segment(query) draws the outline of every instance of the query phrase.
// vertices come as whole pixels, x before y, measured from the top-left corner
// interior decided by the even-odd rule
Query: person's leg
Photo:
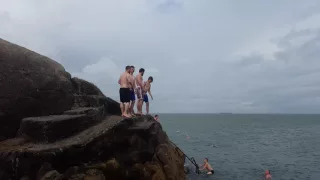
[[[135,113],[134,108],[135,104],[135,100],[134,99],[131,103],[131,112],[133,116]]]
[[[141,116],[142,112],[142,105],[143,101],[142,90],[140,87],[137,89],[137,100],[138,98],[137,107],[137,114],[140,114]]]
[[[132,117],[131,116],[129,112],[129,109],[130,105],[129,107],[130,103],[128,102],[126,103],[124,103],[125,108],[123,109],[125,109],[124,112],[125,110],[124,116],[128,117]]]
[[[124,105],[121,101],[120,103],[120,107],[122,115],[123,117],[124,113]]]
[[[131,117],[129,112],[130,102],[131,97],[130,90],[128,87],[126,90],[125,88],[126,93],[125,91],[124,100],[124,107],[125,105],[124,110],[124,116],[129,117]]]
[[[144,97],[144,101],[146,104],[146,114],[149,114],[149,103],[147,94],[145,94]]]
[[[123,117],[124,113],[124,106],[123,101],[124,103],[123,89],[121,88],[119,89],[120,101],[120,107],[122,115]]]
[[[210,171],[206,173],[209,175],[211,175],[213,173]]]
[[[146,102],[146,113],[149,114],[149,102]]]

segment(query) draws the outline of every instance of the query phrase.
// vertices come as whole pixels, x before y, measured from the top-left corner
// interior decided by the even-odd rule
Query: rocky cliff
[[[59,63],[19,46],[0,39],[0,150],[0,180],[17,179],[43,180],[47,179],[58,180],[71,180],[138,179],[171,180],[185,179],[184,170],[184,155],[178,148],[171,144],[166,134],[162,129],[161,125],[150,116],[144,116],[136,118],[124,119],[120,117],[119,103],[107,97],[92,83],[77,78],[73,78]]]

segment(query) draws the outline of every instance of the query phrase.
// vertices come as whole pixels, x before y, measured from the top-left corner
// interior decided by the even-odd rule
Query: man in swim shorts
[[[132,88],[133,84],[132,86],[130,71],[131,71],[131,66],[126,66],[125,70],[126,71],[121,74],[119,79],[118,82],[120,85],[119,93],[120,95],[120,106],[123,118],[124,117],[131,117],[129,114],[129,109],[131,97],[130,96],[130,85]]]
[[[153,97],[151,93],[151,83],[153,82],[153,78],[151,75],[146,82],[144,84],[144,89],[143,100],[146,104],[146,113],[149,114],[149,102],[147,93],[149,93],[150,96],[153,101]]]
[[[205,158],[204,163],[204,164],[200,166],[201,170],[200,168],[201,171],[205,169],[208,171],[207,173],[208,175],[211,174],[209,175],[214,174],[214,171],[210,164],[208,162],[208,158]]]
[[[134,112],[134,107],[136,98],[135,95],[135,91],[136,87],[135,78],[133,74],[135,70],[135,67],[133,66],[131,66],[131,70],[130,74],[131,74],[132,83],[133,87],[130,88],[130,94],[131,92],[130,98],[131,96],[131,101],[130,105],[129,114],[131,114],[133,117],[135,113]]]
[[[136,92],[138,101],[137,104],[137,115],[141,115],[144,113],[142,113],[143,97],[143,77],[145,70],[146,69],[143,68],[139,69],[139,73],[140,74],[136,75],[135,79],[136,83]]]

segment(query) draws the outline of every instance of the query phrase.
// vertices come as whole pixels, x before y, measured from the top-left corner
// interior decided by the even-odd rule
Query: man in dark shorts
[[[201,169],[201,171],[205,169],[209,172],[206,173],[209,175],[210,174],[214,174],[214,171],[210,164],[208,162],[208,158],[205,158],[204,163],[201,167],[200,171]]]
[[[120,95],[120,106],[123,118],[124,117],[131,117],[131,115],[129,113],[129,109],[131,97],[130,90],[130,86],[132,86],[131,75],[130,76],[131,66],[126,66],[125,72],[121,74],[120,78],[119,78],[118,82],[120,85],[119,93]]]
[[[133,116],[135,116],[134,113],[135,115],[134,111],[134,107],[136,98],[135,95],[135,91],[136,87],[135,78],[133,74],[135,70],[135,67],[133,66],[131,66],[131,71],[130,71],[132,83],[133,87],[130,87],[130,91],[131,95],[130,94],[131,100],[129,111],[129,115],[130,114]]]
[[[151,83],[153,82],[153,78],[151,75],[145,83],[144,82],[144,87],[143,100],[146,104],[146,113],[149,114],[149,101],[147,93],[149,93],[150,96],[153,101],[153,97],[151,91]]]

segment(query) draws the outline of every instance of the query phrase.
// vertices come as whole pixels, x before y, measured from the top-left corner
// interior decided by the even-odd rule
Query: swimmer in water
[[[159,120],[159,116],[157,115],[155,115],[154,118],[154,120],[158,121]]]
[[[205,169],[209,172],[206,173],[209,175],[214,174],[214,171],[210,164],[208,162],[208,158],[205,158],[204,160],[204,164],[200,166],[200,169],[201,171]]]
[[[271,180],[272,179],[270,170],[266,170],[265,175],[265,180]]]

